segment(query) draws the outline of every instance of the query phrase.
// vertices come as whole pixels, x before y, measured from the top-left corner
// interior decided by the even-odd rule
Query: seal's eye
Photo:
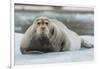
[[[37,25],[40,25],[40,22],[38,22]]]
[[[46,25],[48,25],[48,22],[45,22]]]

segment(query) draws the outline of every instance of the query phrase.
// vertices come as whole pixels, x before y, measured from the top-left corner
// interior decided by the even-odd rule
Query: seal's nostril
[[[42,30],[46,29],[44,28],[46,27],[41,27]]]

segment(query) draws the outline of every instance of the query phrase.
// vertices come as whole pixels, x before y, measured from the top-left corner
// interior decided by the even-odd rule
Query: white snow
[[[94,56],[94,53],[93,48],[87,49],[83,49],[75,51],[71,51],[61,52],[48,53],[42,54],[36,54],[26,55],[22,55],[19,48],[20,47],[20,43],[23,36],[23,34],[15,33],[15,50],[14,54],[15,52],[14,58],[15,56],[15,65],[18,64],[18,65],[21,64],[38,64],[53,63],[62,63],[65,62],[63,63],[68,62],[85,61],[88,61],[93,60]],[[94,38],[92,37],[94,36],[88,36],[84,35],[86,36],[80,36],[83,38],[87,40],[92,43],[93,43]]]

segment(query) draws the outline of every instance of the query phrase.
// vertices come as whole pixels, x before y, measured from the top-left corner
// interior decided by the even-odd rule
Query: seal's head
[[[50,33],[49,34],[50,30],[50,22],[48,17],[44,16],[41,16],[36,18],[34,23],[35,25],[35,31],[37,35],[42,36],[47,36],[48,38],[48,36]]]

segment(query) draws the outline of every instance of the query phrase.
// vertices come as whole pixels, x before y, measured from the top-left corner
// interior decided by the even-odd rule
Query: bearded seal
[[[82,41],[78,34],[69,29],[61,22],[55,19],[51,19],[45,16],[41,16],[36,18],[35,19],[33,22],[33,23],[28,29],[25,33],[25,34],[21,42],[21,44],[20,49],[22,54],[31,54],[35,52],[33,51],[48,52],[53,52],[66,51],[70,51],[79,50],[81,47]]]

